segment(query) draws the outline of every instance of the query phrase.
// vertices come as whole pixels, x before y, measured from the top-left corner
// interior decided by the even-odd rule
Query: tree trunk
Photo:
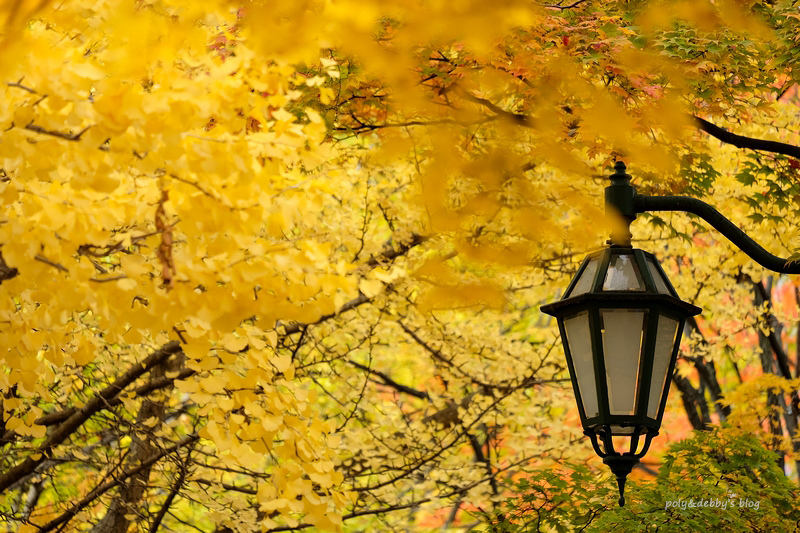
[[[92,529],[92,533],[126,533],[130,525],[138,516],[138,509],[145,492],[153,465],[150,465],[132,476],[121,485],[117,496],[112,502],[106,514],[96,526]],[[132,442],[126,466],[131,469],[157,452],[155,433],[163,421],[167,404],[157,398],[166,399],[173,385],[166,388],[156,392],[150,397],[144,399],[137,415],[135,427],[143,431],[131,431]],[[186,358],[181,351],[154,368],[149,375],[149,383],[164,378],[166,373],[180,371]],[[154,418],[158,421],[155,425],[144,426],[144,422]]]

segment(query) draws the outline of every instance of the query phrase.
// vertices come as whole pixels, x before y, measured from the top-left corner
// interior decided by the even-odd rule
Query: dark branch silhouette
[[[704,119],[692,115],[692,119],[700,130],[721,141],[739,148],[744,148],[763,151],[790,156],[800,159],[800,147],[780,142],[747,137],[732,133]]]
[[[36,454],[28,457],[22,462],[0,475],[0,493],[4,492],[18,480],[33,472],[39,464],[49,456],[54,448],[63,442],[96,413],[105,407],[110,400],[114,398],[130,384],[172,355],[180,352],[180,347],[177,341],[171,341],[142,361],[136,364],[107,387],[98,393],[83,407],[70,416],[67,420],[57,427],[37,450]]]

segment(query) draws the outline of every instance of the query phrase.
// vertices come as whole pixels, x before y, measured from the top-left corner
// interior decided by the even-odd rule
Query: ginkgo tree
[[[279,516],[291,524],[297,515],[330,530],[347,498],[339,489],[341,475],[333,470],[334,427],[314,409],[314,392],[294,383],[292,359],[276,352],[275,319],[309,322],[331,313],[354,296],[355,282],[343,260],[331,261],[332,240],[315,214],[334,179],[319,166],[331,158],[321,118],[312,109],[292,115],[286,108],[312,85],[292,67],[238,46],[234,57],[223,58],[208,45],[237,19],[224,4],[210,10],[179,6],[120,3],[37,6],[40,11],[20,14],[34,5],[10,3],[3,45],[3,120],[2,152],[4,215],[2,230],[4,277],[3,469],[0,479],[5,518],[31,531],[92,528],[97,531],[127,531],[132,523],[154,530],[197,517],[173,514],[171,505],[195,502],[205,510],[199,523],[275,525]],[[253,480],[252,492],[226,488],[239,475]]]
[[[608,162],[625,156],[648,192],[682,192],[740,198],[740,217],[782,214],[793,227],[796,142],[770,139],[778,95],[792,84],[796,19],[789,3],[679,2],[583,2],[549,5],[528,1],[289,2],[73,1],[58,3],[6,0],[2,5],[0,145],[0,187],[5,208],[0,223],[3,356],[0,514],[20,531],[265,531],[451,527],[486,524],[522,464],[547,465],[591,453],[572,417],[568,377],[552,331],[536,327],[538,304],[554,297],[584,253],[601,244],[609,230],[599,203]],[[693,236],[698,228],[678,217],[642,239],[666,239],[676,267],[691,255],[680,235]],[[714,157],[719,141],[760,152],[737,171]],[[699,299],[742,295],[742,288],[714,286],[703,295],[690,275],[675,281],[682,292],[697,289]],[[764,275],[728,249],[716,245],[754,281]],[[763,224],[756,236],[774,251],[786,246]],[[732,134],[721,127],[754,122],[756,130]],[[756,205],[745,201],[755,189],[770,192]],[[694,361],[708,372],[713,359]]]

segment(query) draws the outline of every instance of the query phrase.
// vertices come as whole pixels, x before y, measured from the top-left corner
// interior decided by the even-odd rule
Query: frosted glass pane
[[[594,280],[597,269],[598,263],[597,259],[591,259],[582,273],[578,281],[571,292],[564,297],[575,296],[589,292],[592,288],[592,284]]]
[[[653,259],[648,258],[647,263],[648,269],[655,282],[656,288],[658,293],[665,294],[671,294],[664,280],[662,275],[656,267],[652,260]]]
[[[635,428],[633,427],[624,427],[616,425],[611,425],[610,427],[612,435],[633,435]]]
[[[565,319],[564,323],[567,339],[567,344],[575,371],[579,389],[579,393],[582,400],[585,414],[588,419],[599,414],[596,388],[594,376],[594,369],[588,313],[584,311],[572,317]]]
[[[647,416],[651,418],[656,418],[658,413],[658,409],[666,383],[668,378],[667,373],[669,369],[670,358],[674,347],[678,330],[678,321],[665,316],[660,316],[656,334],[655,355],[650,385]]]
[[[630,310],[617,309],[613,310],[600,310],[603,336],[603,348],[609,399],[609,409],[611,415],[633,415],[635,410],[641,359],[641,351],[645,314],[646,310]]]
[[[614,256],[610,264],[603,286],[603,290],[634,290],[641,291],[645,289],[641,279],[629,255],[623,254]]]

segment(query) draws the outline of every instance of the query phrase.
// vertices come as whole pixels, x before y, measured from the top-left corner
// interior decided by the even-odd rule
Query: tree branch
[[[50,130],[29,122],[24,128],[24,129],[38,133],[52,136],[71,141],[79,141],[83,134],[92,126],[88,126],[76,133],[71,133],[54,130]]]
[[[705,399],[698,390],[694,388],[688,379],[674,371],[672,378],[674,382],[681,394],[681,398],[688,418],[694,430],[705,431],[710,423],[710,418],[708,418],[708,411],[705,405]]]
[[[391,241],[385,245],[380,255],[376,257],[372,256],[361,267],[371,267],[373,268],[386,262],[390,262],[399,257],[405,255],[410,249],[419,245],[426,241],[428,238],[417,234],[413,234],[410,240],[406,242],[401,242],[397,248],[392,245]]]
[[[38,94],[39,93],[35,90],[27,86],[22,85],[21,83],[24,78],[24,77],[19,79],[19,81],[15,82],[8,82],[5,84],[9,87],[15,87],[23,90],[30,93],[34,94]]]
[[[186,368],[181,370],[179,374],[173,378],[167,377],[160,378],[149,382],[134,389],[133,392],[137,397],[142,397],[152,392],[169,386],[176,380],[182,380],[194,375],[197,371]],[[51,426],[62,422],[74,414],[78,409],[74,407],[70,407],[59,411],[48,413],[35,420],[35,425],[47,426]],[[122,401],[119,397],[115,397],[107,402],[103,409],[110,408],[120,404]],[[13,435],[13,429],[2,437],[3,441],[10,439]]]
[[[136,475],[130,476],[128,480],[122,483],[116,496],[109,506],[104,517],[92,528],[91,533],[126,533],[132,521],[130,517],[141,504],[148,487],[152,469],[148,467],[140,470]],[[136,418],[136,427],[147,426],[151,429],[144,431],[133,431],[130,435],[132,439],[126,461],[130,468],[157,453],[158,445],[157,433],[163,423],[166,410],[166,403],[163,395],[159,398],[147,397],[140,405]],[[183,365],[185,359],[180,353],[173,357],[164,359],[151,370],[148,377],[148,384],[165,378],[167,372],[178,372]],[[147,422],[153,419],[157,420],[154,425]],[[168,387],[172,386],[171,380]]]
[[[129,478],[150,467],[164,457],[199,439],[199,435],[193,434],[184,438],[177,443],[155,454],[142,462],[136,467],[123,473],[122,475],[94,489],[70,509],[50,522],[40,527],[38,533],[45,533],[54,529],[64,523],[70,520],[79,512],[100,496],[109,490],[115,487]]]
[[[700,378],[705,384],[711,394],[711,398],[714,403],[717,414],[723,422],[727,419],[731,411],[730,406],[726,405],[722,402],[723,394],[719,382],[717,378],[715,366],[713,360],[707,361],[702,357],[697,357],[693,358],[686,358],[693,361]],[[695,317],[688,317],[687,323],[701,338],[701,346],[708,346],[708,343],[700,330]]]
[[[183,486],[186,478],[189,459],[191,458],[187,455],[186,461],[181,464],[180,472],[168,495],[158,513],[156,517],[154,518],[149,531],[151,533],[157,533],[162,521],[172,504],[175,498]]]
[[[355,367],[378,377],[384,384],[393,388],[403,393],[419,398],[419,399],[430,400],[430,397],[427,392],[421,391],[405,385],[398,383],[382,372],[370,368],[351,359],[347,361]]]
[[[698,128],[713,137],[727,144],[730,144],[738,148],[745,148],[755,150],[760,150],[790,156],[800,159],[800,147],[780,142],[753,138],[737,135],[715,125],[714,124],[694,115],[690,115],[695,122]]]
[[[191,480],[191,482],[202,485],[207,486],[220,485],[223,489],[236,492],[240,492],[246,494],[255,495],[259,492],[255,489],[223,483],[213,482],[212,481],[200,478],[196,478]]]
[[[439,499],[446,499],[455,496],[460,496],[479,485],[495,479],[498,475],[533,459],[533,456],[529,456],[494,471],[491,475],[484,477],[465,486],[457,488],[447,493],[438,496]],[[433,501],[435,497],[427,497],[406,504],[390,505],[382,508],[361,510],[352,512],[342,517],[343,521],[353,518],[380,514],[417,507],[420,505]],[[300,524],[294,527],[286,526],[281,526],[268,530],[269,533],[275,533],[285,531],[291,531],[309,528],[313,524]]]
[[[0,253],[0,283],[12,279],[19,274],[18,268],[10,267],[5,263],[5,261]]]
[[[457,92],[465,99],[469,101],[485,107],[495,113],[498,117],[506,119],[516,124],[527,127],[533,127],[533,120],[531,116],[524,114],[510,112],[503,109],[486,99],[475,96],[459,87],[456,87]]]
[[[103,408],[125,388],[160,363],[181,350],[178,341],[170,341],[141,362],[137,363],[110,385],[98,393],[82,408],[73,413],[65,422],[55,429],[35,453],[28,457],[21,463],[0,475],[0,495],[18,480],[33,472],[39,464],[49,456],[54,448],[63,442],[90,418]]]
[[[413,234],[411,240],[405,243],[401,243],[397,249],[396,249],[389,243],[378,257],[373,256],[358,268],[373,268],[385,262],[390,262],[400,256],[404,255],[412,248],[426,241],[429,237]],[[310,324],[292,323],[284,325],[285,330],[284,335],[290,335],[299,332],[310,325],[321,323],[342,313],[352,309],[370,301],[370,298],[360,292],[359,296],[345,303],[336,313],[322,316],[316,321]]]
[[[565,6],[561,5],[563,1],[556,4],[543,4],[542,7],[546,8],[562,10],[566,10],[574,8],[580,5],[587,0],[577,0],[571,4]]]

